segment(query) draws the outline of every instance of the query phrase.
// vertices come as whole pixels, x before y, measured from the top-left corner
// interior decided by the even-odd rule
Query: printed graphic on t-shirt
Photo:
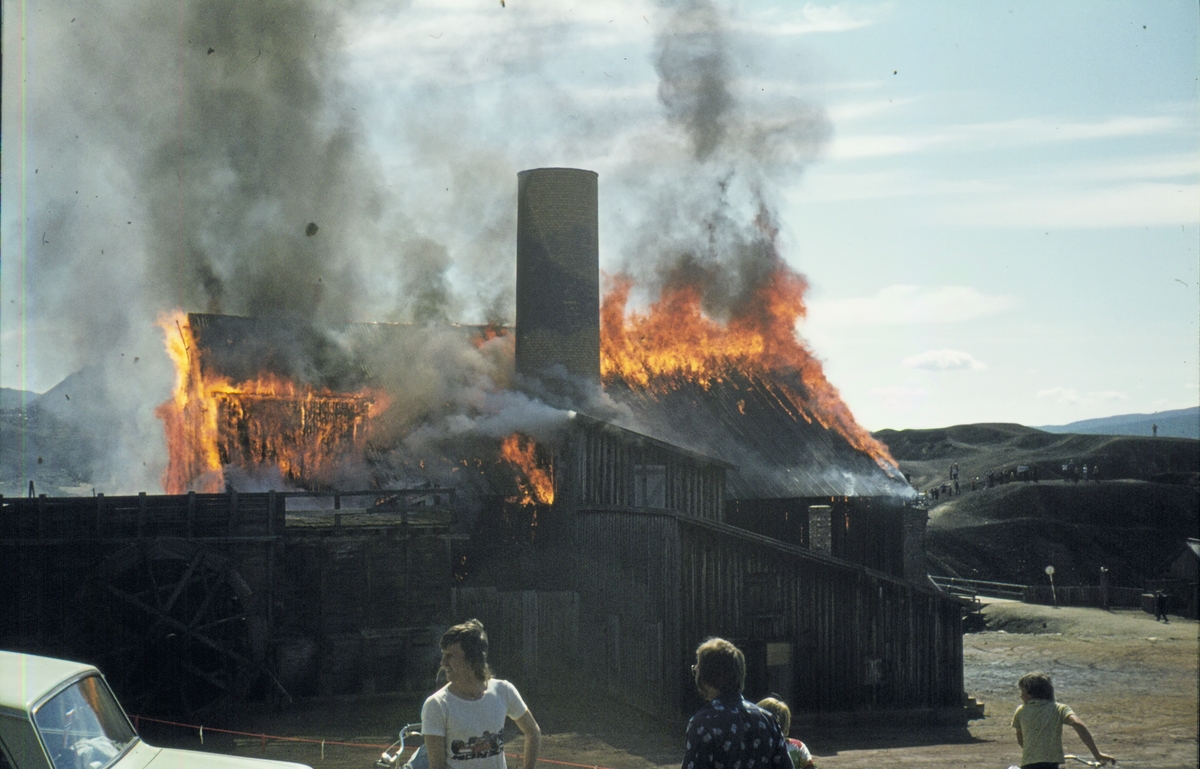
[[[484,731],[481,736],[473,737],[466,741],[460,740],[454,740],[451,744],[452,760],[468,760],[488,757],[498,755],[502,752],[503,742],[500,734]]]

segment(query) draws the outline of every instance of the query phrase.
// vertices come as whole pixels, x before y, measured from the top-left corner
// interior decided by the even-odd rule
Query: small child
[[[1069,706],[1055,702],[1054,688],[1049,676],[1040,672],[1033,672],[1020,677],[1018,684],[1023,704],[1017,708],[1012,721],[1018,743],[1022,748],[1021,769],[1057,769],[1065,760],[1062,741],[1062,724],[1071,725],[1097,761],[1103,764],[1107,762],[1116,763],[1116,758],[1100,752],[1091,733]]]
[[[789,706],[781,700],[773,697],[768,697],[757,703],[759,707],[769,712],[775,717],[788,744],[788,753],[793,765],[794,769],[815,769],[815,765],[808,749],[802,741],[788,737],[791,723],[791,715]]]

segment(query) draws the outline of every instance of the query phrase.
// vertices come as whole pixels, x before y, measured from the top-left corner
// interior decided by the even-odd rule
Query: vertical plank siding
[[[680,643],[677,579],[679,558],[677,537],[672,536],[673,518],[628,512],[611,512],[600,515],[583,514],[577,517],[573,586],[581,600],[579,661],[583,672],[591,680],[603,683],[613,695],[648,713],[661,713],[662,703],[675,701],[686,662],[674,654]]]
[[[578,417],[556,464],[560,471],[568,473],[559,486],[566,492],[563,501],[568,507],[589,508],[632,508],[637,506],[635,498],[635,468],[639,466],[662,466],[665,470],[664,509],[712,520],[721,520],[724,502],[726,465],[719,461],[673,448],[645,436],[604,423]]]
[[[489,663],[497,677],[513,681],[521,690],[534,689],[574,674],[579,644],[579,596],[570,591],[500,591],[492,587],[456,588],[452,590],[451,621],[455,623],[476,617],[484,624],[489,643]]]
[[[123,576],[138,554],[161,561],[188,560],[214,565],[239,590],[255,662],[265,665],[291,695],[425,688],[436,668],[436,634],[443,629],[450,596],[450,558],[446,525],[391,522],[385,525],[288,525],[283,493],[233,493],[0,499],[0,582],[20,595],[35,596],[37,600],[0,602],[0,638],[4,645],[103,662],[110,649],[95,647],[105,628],[82,634],[80,617],[87,614],[83,588],[102,577]],[[138,579],[141,571],[121,578]]]
[[[874,709],[956,707],[962,703],[961,617],[958,605],[920,586],[851,564],[828,559],[722,524],[662,512],[596,510],[577,513],[574,527],[577,563],[574,585],[585,609],[581,615],[582,659],[615,696],[648,713],[684,713],[693,705],[688,667],[696,643],[715,634],[753,646],[780,642],[792,644],[793,699],[798,712],[835,712]],[[620,617],[619,638],[612,639],[611,615]],[[651,682],[651,671],[662,669],[664,675]],[[751,697],[768,693],[747,691]]]
[[[446,627],[451,599],[449,554],[443,528],[399,525],[381,526],[291,527],[285,561],[287,572],[287,605],[296,609],[288,613],[280,633],[290,647],[305,639],[315,644],[315,657],[306,676],[297,676],[297,694],[345,694],[362,692],[427,690],[433,683],[438,657],[437,640]]]
[[[834,557],[892,575],[903,576],[905,572],[905,544],[903,505],[897,498],[852,497],[806,497],[796,498],[729,500],[725,522],[787,543],[803,547],[809,547],[809,529],[808,508],[812,505],[826,505],[831,507],[831,553]]]

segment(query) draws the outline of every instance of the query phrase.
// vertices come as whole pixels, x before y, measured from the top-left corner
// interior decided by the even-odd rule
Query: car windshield
[[[56,769],[101,769],[109,764],[137,737],[116,700],[101,677],[93,674],[73,684],[38,707],[32,718]]]

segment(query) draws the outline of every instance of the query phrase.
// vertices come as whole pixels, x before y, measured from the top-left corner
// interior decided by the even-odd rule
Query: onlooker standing
[[[780,727],[771,714],[744,699],[742,695],[745,673],[745,657],[730,641],[712,637],[700,644],[696,651],[696,662],[692,667],[697,689],[707,702],[688,722],[682,769],[791,769],[791,762]]]
[[[446,769],[450,761],[459,762],[471,761],[470,769],[506,769],[502,732],[506,717],[514,721],[525,737],[522,769],[533,769],[540,747],[540,728],[515,687],[509,682],[495,678],[487,663],[488,642],[482,623],[474,619],[447,629],[441,639],[441,666],[449,683],[427,698],[422,709],[422,731],[431,769]]]
[[[1161,620],[1166,623],[1170,623],[1167,614],[1167,595],[1160,589],[1155,591],[1154,597],[1155,601],[1156,621]]]
[[[1062,724],[1071,725],[1097,761],[1103,764],[1107,762],[1117,763],[1114,757],[1100,752],[1090,731],[1069,706],[1055,702],[1054,688],[1049,676],[1038,671],[1020,677],[1018,684],[1023,704],[1017,708],[1011,724],[1016,730],[1016,739],[1022,750],[1020,769],[1058,769],[1065,760],[1062,742]]]

